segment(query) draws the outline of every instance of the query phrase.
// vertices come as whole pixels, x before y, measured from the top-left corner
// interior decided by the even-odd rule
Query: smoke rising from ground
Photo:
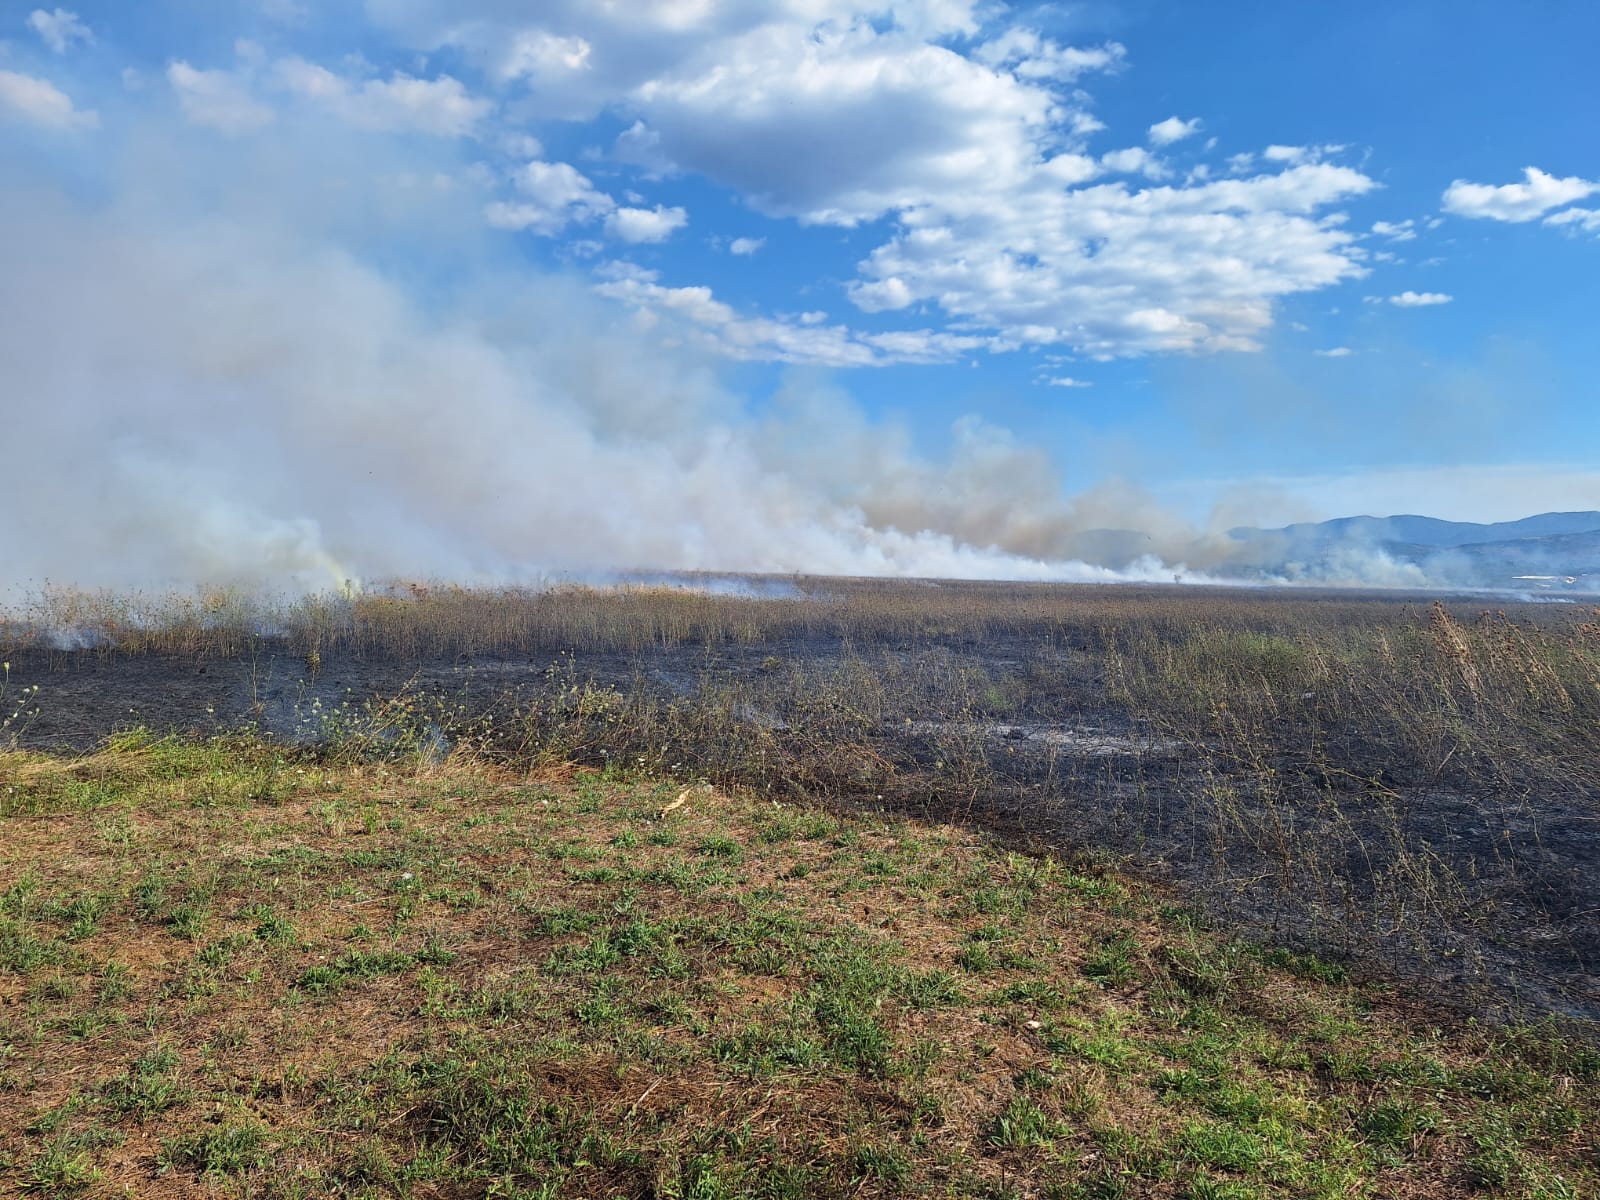
[[[964,421],[947,462],[916,457],[903,433],[872,424],[839,394],[795,384],[766,417],[751,416],[702,360],[660,346],[572,279],[492,275],[457,293],[494,297],[492,310],[470,300],[422,307],[402,285],[344,251],[268,228],[215,218],[172,230],[126,211],[34,198],[7,206],[0,251],[9,268],[0,287],[11,518],[0,524],[0,548],[12,587],[52,582],[95,587],[167,587],[212,582],[325,589],[348,578],[417,577],[487,580],[632,566],[711,570],[1083,579],[1171,576],[1156,556],[1113,572],[1068,554],[1070,533],[1105,518],[1104,504],[1066,502],[1051,463],[998,429]]]

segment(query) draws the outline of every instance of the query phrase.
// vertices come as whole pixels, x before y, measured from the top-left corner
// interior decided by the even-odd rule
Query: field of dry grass
[[[123,725],[206,734],[242,728],[343,761],[460,755],[515,770],[543,763],[612,764],[792,797],[846,798],[1048,836],[1063,848],[1104,852],[1176,885],[1214,917],[1266,939],[1408,976],[1443,1001],[1485,1015],[1600,1020],[1600,610],[1573,605],[1278,591],[791,579],[745,581],[701,578],[701,590],[659,587],[484,589],[413,585],[357,596],[274,602],[223,592],[173,598],[50,592],[0,622],[0,652],[13,662],[0,714],[17,745],[88,748]]]
[[[1088,859],[943,823],[734,787],[702,787],[636,767],[496,762],[461,750],[433,766],[423,756],[291,749],[246,737],[169,739],[124,732],[90,755],[0,752],[0,1191],[82,1196],[800,1197],[819,1196],[1292,1197],[1591,1196],[1600,1188],[1600,1054],[1548,1034],[1494,1029],[1448,1018],[1383,985],[1350,983],[1335,965],[1211,932],[1170,897]]]

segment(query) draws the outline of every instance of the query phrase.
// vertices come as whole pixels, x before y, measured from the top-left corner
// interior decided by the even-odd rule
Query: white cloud
[[[853,303],[863,311],[872,313],[902,309],[914,302],[912,292],[903,280],[894,276],[887,276],[883,278],[852,284],[850,288],[850,296]]]
[[[716,62],[696,63],[640,86],[632,97],[643,118],[654,152],[680,169],[697,172],[737,189],[760,211],[814,223],[852,225],[953,192],[995,193],[1026,178],[1036,158],[1035,143],[1046,136],[1060,102],[1046,88],[964,57],[951,49],[880,34],[866,24],[820,29],[809,39],[784,26],[761,29],[724,46]]]
[[[1121,66],[1126,57],[1125,48],[1117,43],[1085,48],[1065,46],[1042,36],[1038,32],[1019,27],[1013,27],[994,39],[978,47],[975,57],[989,66],[1006,69],[1021,79],[1070,81],[1088,72],[1114,70]]]
[[[49,12],[42,9],[34,10],[27,19],[27,24],[55,54],[64,54],[76,43],[90,44],[94,39],[92,31],[75,13],[59,8]]]
[[[1447,294],[1434,292],[1417,292],[1408,290],[1397,295],[1393,295],[1388,298],[1388,302],[1393,305],[1403,307],[1424,307],[1444,305],[1452,302],[1453,297]]]
[[[553,235],[570,223],[588,221],[611,213],[617,208],[614,199],[594,187],[589,179],[569,164],[536,160],[526,164],[513,173],[513,182],[522,199],[515,202],[495,202],[485,211],[489,223],[497,228],[526,230],[543,235]]]
[[[396,72],[389,80],[371,79],[355,82],[299,57],[287,57],[274,64],[275,83],[297,97],[320,105],[355,127],[384,132],[417,132],[439,136],[460,136],[469,132],[492,108],[490,102],[470,96],[461,82],[446,74],[427,80]]]
[[[769,216],[852,228],[888,218],[894,230],[861,261],[847,292],[864,312],[935,311],[963,334],[979,332],[1017,344],[1059,344],[1094,356],[1255,348],[1278,299],[1364,275],[1364,251],[1333,207],[1376,186],[1365,173],[1331,161],[1339,146],[1271,146],[1257,176],[1224,179],[1192,168],[1180,187],[1088,186],[1109,172],[1161,181],[1171,173],[1147,144],[1091,155],[1086,139],[1101,127],[1081,86],[1087,73],[1119,70],[1127,57],[1121,45],[1066,46],[976,0],[913,0],[864,11],[850,0],[777,0],[764,4],[676,0],[629,6],[569,0],[519,6],[482,0],[368,0],[367,11],[421,52],[449,47],[511,82],[506,108],[526,118],[587,119],[605,111],[624,122],[610,152],[652,176],[696,175],[731,189],[749,206]],[[502,225],[561,225],[526,197],[507,197],[489,211]],[[1151,146],[1193,135],[1200,121],[1175,116],[1150,127]],[[1256,170],[1258,159],[1243,154],[1228,161],[1236,174]]]
[[[229,70],[198,70],[185,61],[176,59],[167,66],[167,78],[178,98],[181,111],[190,122],[231,134],[243,134],[263,127],[275,121],[275,111],[254,97],[246,81]]]
[[[657,205],[653,209],[619,206],[611,196],[595,187],[589,178],[568,163],[534,160],[518,168],[511,177],[518,199],[492,202],[485,210],[485,218],[492,227],[510,230],[523,230],[550,237],[571,225],[603,219],[607,235],[633,244],[661,242],[687,223],[687,212],[683,208]]]
[[[1351,348],[1344,346],[1339,346],[1326,349],[1314,349],[1313,354],[1317,356],[1328,358],[1341,358],[1351,356],[1354,352]]]
[[[1413,240],[1417,237],[1412,219],[1396,223],[1377,221],[1372,225],[1371,231],[1376,235],[1385,237],[1394,242],[1400,242]]]
[[[1157,146],[1168,146],[1191,136],[1200,130],[1202,122],[1199,118],[1181,119],[1175,115],[1148,127],[1148,139]]]
[[[1516,223],[1531,221],[1554,209],[1585,198],[1600,191],[1600,182],[1574,177],[1559,178],[1531,166],[1524,169],[1525,182],[1495,186],[1456,180],[1443,192],[1442,205],[1445,211],[1462,216]]]
[[[95,110],[76,110],[71,97],[45,80],[9,70],[0,70],[0,117],[9,115],[42,127],[61,130],[96,127],[100,121]]]
[[[933,302],[964,326],[993,329],[1021,344],[1060,344],[1100,358],[1160,351],[1205,351],[1255,348],[1255,336],[1271,324],[1274,300],[1364,274],[1351,252],[1355,236],[1314,214],[1325,206],[1370,190],[1374,182],[1354,169],[1323,163],[1247,179],[1222,179],[1198,186],[1133,189],[1121,182],[1065,191],[1040,178],[1002,198],[951,199],[904,214],[899,235],[867,257],[850,297],[871,312]]]
[[[1296,166],[1304,164],[1322,162],[1344,151],[1346,147],[1341,144],[1311,145],[1291,145],[1271,144],[1260,155],[1266,161],[1286,166]]]
[[[629,305],[652,323],[669,322],[681,328],[687,341],[731,359],[836,367],[864,367],[908,363],[946,362],[992,343],[986,338],[923,330],[868,334],[855,332],[842,325],[824,325],[825,314],[807,313],[795,321],[739,314],[704,286],[670,287],[659,284],[659,274],[625,263],[607,264],[596,292]]]
[[[1544,218],[1544,224],[1556,227],[1569,228],[1575,231],[1594,233],[1600,233],[1600,211],[1573,207]]]
[[[1076,389],[1089,388],[1094,386],[1092,382],[1078,379],[1068,376],[1049,377],[1045,381],[1048,386],[1061,388]]]
[[[663,241],[687,223],[687,214],[684,208],[657,206],[653,209],[618,207],[606,219],[606,232],[612,236],[631,243],[657,243]]]
[[[1100,159],[1101,165],[1111,172],[1126,174],[1142,174],[1151,179],[1159,180],[1168,177],[1170,173],[1161,160],[1142,147],[1132,147],[1104,153]]]
[[[766,238],[744,237],[737,237],[729,245],[729,252],[736,256],[752,256],[765,246]]]

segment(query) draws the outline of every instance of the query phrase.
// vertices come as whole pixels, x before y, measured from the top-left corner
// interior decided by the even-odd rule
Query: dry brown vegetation
[[[246,725],[346,761],[462,753],[516,770],[535,763],[626,764],[664,777],[703,778],[783,796],[847,797],[1049,835],[1060,846],[1110,852],[1180,884],[1213,915],[1274,941],[1408,973],[1445,1001],[1488,1014],[1600,1020],[1600,613],[1574,605],[1484,604],[1350,594],[792,579],[750,581],[743,592],[662,588],[469,589],[431,585],[270,605],[229,592],[168,600],[51,592],[0,631],[28,672],[13,684],[43,688],[34,737],[52,729],[52,699],[79,681],[114,694],[120,670],[174,663],[237,664],[250,682],[217,694],[220,716],[142,708],[138,721],[197,730]],[[278,674],[273,696],[259,685],[267,661]]]

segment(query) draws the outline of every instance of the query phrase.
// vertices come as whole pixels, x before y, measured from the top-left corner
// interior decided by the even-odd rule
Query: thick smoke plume
[[[0,358],[6,372],[4,426],[12,517],[0,523],[0,550],[11,589],[54,582],[93,587],[173,587],[208,581],[322,589],[353,579],[426,576],[485,581],[630,566],[706,570],[1083,579],[1171,576],[1157,548],[1113,571],[1072,554],[1072,534],[1107,521],[1106,505],[1067,503],[1052,464],[1002,431],[971,420],[959,426],[949,461],[919,459],[898,432],[872,423],[836,392],[795,383],[762,417],[752,416],[704,361],[661,345],[571,279],[501,273],[471,280],[424,308],[402,284],[345,251],[244,223],[213,219],[175,231],[130,214],[35,197],[1,225]]]

